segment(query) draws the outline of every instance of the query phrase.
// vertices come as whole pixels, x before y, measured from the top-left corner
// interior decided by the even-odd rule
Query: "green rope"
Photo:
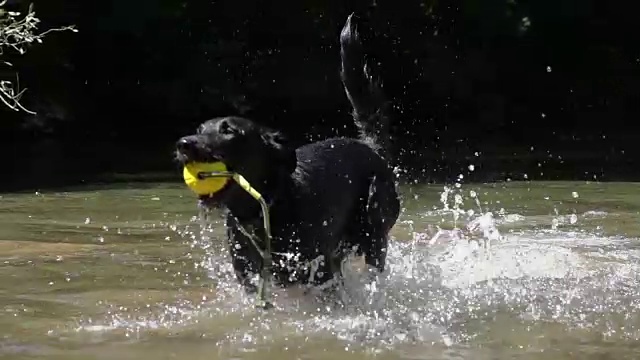
[[[263,217],[263,226],[265,231],[264,248],[263,250],[259,244],[260,239],[253,234],[248,233],[240,223],[238,223],[240,229],[243,234],[248,237],[257,250],[263,260],[260,276],[256,306],[263,309],[267,309],[272,308],[270,287],[272,280],[272,265],[271,232],[269,210],[267,203],[261,194],[251,186],[249,182],[240,174],[231,172],[208,172],[210,173],[200,172],[197,177],[206,178],[214,178],[219,177],[232,178],[235,182],[255,199],[260,204]]]

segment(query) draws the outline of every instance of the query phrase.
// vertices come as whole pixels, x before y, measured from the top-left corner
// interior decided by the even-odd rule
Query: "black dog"
[[[380,272],[384,272],[389,232],[399,217],[400,202],[396,190],[395,177],[389,163],[385,160],[388,129],[387,103],[382,93],[379,83],[374,80],[365,61],[361,42],[351,14],[340,35],[342,70],[341,74],[346,93],[353,107],[353,117],[360,130],[360,139],[335,138],[305,145],[296,149],[290,148],[279,133],[247,119],[236,117],[217,118],[203,123],[196,134],[181,138],[177,144],[177,158],[181,163],[223,161],[230,171],[242,174],[264,197],[270,205],[275,280],[282,285],[297,283],[322,284],[340,274],[341,262],[354,248],[358,255],[364,255],[366,264]],[[258,273],[261,268],[262,258],[242,229],[261,229],[262,218],[259,204],[231,180],[220,192],[199,198],[201,205],[207,207],[220,206],[227,209],[226,223],[230,252],[238,279],[248,290],[255,289],[249,282],[250,275]]]

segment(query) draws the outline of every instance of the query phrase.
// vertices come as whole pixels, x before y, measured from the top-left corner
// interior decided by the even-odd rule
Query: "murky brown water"
[[[458,239],[459,232],[445,230],[429,245],[438,228],[452,229],[454,216],[440,201],[443,186],[403,187],[406,209],[394,231],[395,242],[390,251],[389,274],[379,282],[376,293],[353,272],[341,299],[346,306],[293,291],[275,291],[276,310],[266,313],[257,312],[232,278],[221,238],[222,224],[218,221],[201,233],[193,198],[183,186],[170,184],[90,189],[62,193],[0,194],[0,358],[7,359],[365,359],[640,359],[640,287],[639,282],[640,186],[635,184],[511,183],[488,186],[463,185],[458,191],[463,195],[463,209],[455,223],[460,229],[475,219],[478,224],[473,239],[501,235],[487,251],[474,242]],[[456,204],[452,193],[446,203],[451,209]],[[468,193],[475,189],[480,207]]]

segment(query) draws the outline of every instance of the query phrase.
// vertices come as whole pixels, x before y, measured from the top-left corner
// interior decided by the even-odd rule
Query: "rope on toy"
[[[263,218],[263,226],[265,231],[264,250],[259,244],[260,240],[255,234],[250,234],[239,224],[240,229],[243,234],[248,237],[257,250],[263,260],[260,275],[256,306],[263,309],[267,309],[272,308],[270,287],[272,280],[272,263],[271,232],[269,208],[263,196],[255,189],[250,184],[243,176],[237,173],[226,171],[226,166],[220,162],[219,163],[203,164],[190,164],[185,166],[184,173],[185,183],[195,192],[200,195],[212,194],[220,190],[225,186],[228,179],[232,179],[243,189],[260,204]]]

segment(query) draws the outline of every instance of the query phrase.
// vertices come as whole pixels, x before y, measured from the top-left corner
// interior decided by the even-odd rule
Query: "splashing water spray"
[[[271,300],[271,286],[272,278],[271,232],[269,210],[268,206],[262,195],[250,185],[250,184],[243,176],[238,173],[228,171],[225,164],[221,162],[215,162],[213,163],[190,163],[185,166],[183,170],[183,176],[185,183],[192,191],[201,196],[212,195],[221,190],[225,187],[229,180],[233,180],[252,197],[260,204],[263,217],[263,226],[265,231],[265,235],[264,239],[260,239],[256,236],[249,233],[240,225],[240,229],[244,235],[248,237],[262,258],[263,259],[259,282],[256,307],[266,309],[273,307]],[[264,243],[264,248],[260,246],[260,242]]]
[[[470,242],[474,239],[470,237],[473,233],[482,232],[482,247],[486,250],[490,249],[491,241],[500,240],[500,234],[495,226],[495,220],[492,212],[484,212],[477,193],[471,189],[469,196],[475,203],[479,211],[479,216],[473,217],[477,213],[471,209],[465,211],[463,207],[464,203],[462,187],[462,182],[465,175],[459,174],[453,186],[444,186],[443,190],[440,195],[440,201],[443,206],[442,210],[451,213],[453,217],[453,226],[463,238],[467,237]],[[435,244],[439,237],[445,233],[441,228],[436,233],[428,242],[429,246]],[[472,218],[461,230],[458,225],[461,219],[465,214],[468,218]],[[471,172],[474,168],[470,167]]]

